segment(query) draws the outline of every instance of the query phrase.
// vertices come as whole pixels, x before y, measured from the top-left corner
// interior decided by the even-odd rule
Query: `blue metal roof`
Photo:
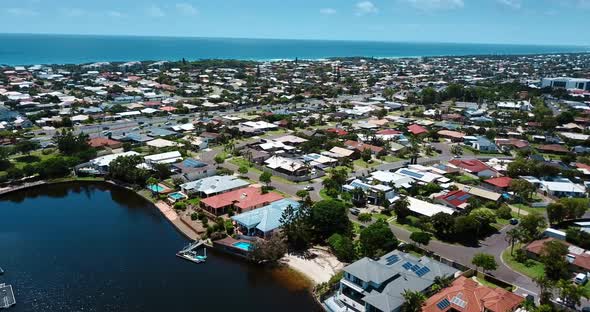
[[[280,227],[281,223],[280,221],[283,212],[289,205],[296,209],[300,208],[300,203],[291,199],[282,199],[260,208],[256,209],[231,217],[236,222],[248,228],[255,228],[263,232],[269,232]]]

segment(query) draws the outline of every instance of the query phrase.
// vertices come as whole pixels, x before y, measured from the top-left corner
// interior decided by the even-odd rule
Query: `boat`
[[[4,269],[3,271],[2,267],[0,267],[0,275],[4,274]]]
[[[188,246],[183,249],[177,253],[175,254],[179,257],[192,262],[196,263],[200,263],[205,262],[207,258],[206,253],[206,248],[203,249],[203,255],[199,255],[195,250],[197,248],[203,245],[205,241],[199,241],[188,245]]]

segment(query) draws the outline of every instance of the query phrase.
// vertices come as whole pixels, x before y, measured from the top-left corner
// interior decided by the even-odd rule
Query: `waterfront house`
[[[339,288],[335,295],[324,301],[324,305],[329,311],[338,312],[350,311],[373,312],[389,312],[400,311],[405,301],[402,294],[406,291],[417,291],[425,293],[431,288],[436,277],[450,276],[454,277],[459,271],[438,261],[425,257],[418,258],[409,254],[394,250],[375,260],[365,257],[345,267],[343,277],[340,281]]]
[[[281,218],[284,211],[290,206],[294,209],[298,209],[300,207],[300,203],[291,199],[281,199],[260,208],[255,209],[236,215],[230,218],[238,225],[238,229],[243,235],[252,236],[258,236],[263,238],[267,238],[281,226]]]
[[[475,281],[464,276],[460,276],[448,287],[441,290],[426,300],[421,312],[508,312],[515,311],[524,300],[524,298],[514,293],[508,291],[500,287],[491,287],[482,285]]]
[[[188,182],[193,181],[207,177],[215,175],[217,169],[212,165],[196,160],[192,158],[188,158],[180,162],[171,165],[171,170],[176,174],[171,178],[179,178],[184,182]]]
[[[129,151],[127,152],[107,155],[93,159],[89,163],[92,168],[93,169],[98,171],[99,172],[104,174],[104,173],[108,172],[108,169],[111,162],[120,157],[124,157],[135,156],[139,155],[139,153],[133,151]]]
[[[242,188],[247,187],[250,183],[232,176],[211,176],[183,184],[180,186],[183,193],[193,196],[197,196],[202,198],[216,195]]]
[[[274,192],[263,193],[261,188],[251,186],[244,188],[238,189],[224,193],[202,199],[200,203],[202,208],[215,215],[218,216],[225,214],[231,209],[232,209],[238,213],[242,213],[247,211],[267,205],[284,197]]]

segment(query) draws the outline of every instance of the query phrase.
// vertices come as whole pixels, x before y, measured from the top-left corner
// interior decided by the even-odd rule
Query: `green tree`
[[[249,170],[247,166],[240,166],[238,170],[238,171],[241,175],[245,175],[247,174]]]
[[[523,199],[528,201],[529,200],[531,195],[535,190],[535,189],[534,185],[527,181],[523,179],[514,179],[510,182],[509,186],[509,190],[512,191],[518,196]]]
[[[540,214],[536,213],[532,213],[522,217],[519,225],[523,230],[525,234],[527,241],[530,241],[535,239],[540,235],[542,230],[544,230],[547,224],[544,217]]]
[[[545,276],[540,276],[533,279],[539,288],[540,289],[539,298],[541,304],[550,304],[553,296],[553,290],[555,287],[555,282]]]
[[[287,252],[287,246],[282,236],[278,234],[275,234],[265,240],[256,240],[252,245],[249,254],[251,260],[257,263],[275,263],[279,261]]]
[[[521,227],[516,227],[511,229],[506,232],[506,238],[509,243],[510,243],[511,248],[510,252],[512,256],[513,255],[514,247],[517,242],[521,242],[525,239],[526,235]]]
[[[355,250],[353,242],[350,238],[337,233],[336,233],[328,238],[328,243],[333,251],[335,256],[341,261],[346,262],[352,262],[355,257]]]
[[[324,240],[335,233],[346,235],[350,235],[351,226],[347,214],[347,210],[345,206],[341,201],[333,200],[322,200],[314,204],[311,210],[311,223],[316,233],[316,237],[320,240]]]
[[[264,171],[260,176],[259,178],[260,182],[265,183],[267,187],[269,187],[271,183],[272,179],[272,174],[269,172],[268,171]]]
[[[410,236],[410,239],[419,245],[428,245],[431,239],[431,235],[430,233],[422,232],[412,232]]]
[[[478,253],[473,256],[471,263],[476,266],[476,273],[481,267],[485,274],[485,271],[495,270],[498,266],[495,259],[493,255],[488,254],[484,253]]]
[[[31,140],[22,140],[18,142],[17,142],[15,146],[15,150],[23,154],[25,154],[29,155],[31,151],[35,150],[39,148],[39,142]]]
[[[576,307],[581,305],[581,301],[582,297],[588,297],[583,287],[580,286],[573,283],[569,280],[561,280],[557,282],[557,287],[561,298],[566,306],[571,307]]]
[[[225,162],[225,157],[223,155],[219,154],[214,157],[214,160],[218,167]]]
[[[280,221],[282,233],[284,234],[288,244],[292,248],[298,250],[306,249],[310,244],[312,240],[313,230],[311,226],[310,211],[311,204],[310,200],[302,202],[299,208],[297,209],[290,205],[284,210],[281,216]]]
[[[422,311],[422,307],[427,298],[422,292],[418,291],[412,291],[406,289],[402,295],[405,301],[401,311],[408,312],[418,312]]]
[[[543,247],[540,253],[540,261],[544,264],[545,268],[545,274],[550,280],[556,281],[562,278],[565,278],[569,275],[567,270],[568,264],[566,260],[566,255],[568,254],[568,250],[567,246],[563,243],[559,241],[555,240],[551,240],[544,243]]]
[[[430,219],[432,225],[434,230],[437,237],[442,238],[451,238],[454,234],[454,226],[455,220],[453,216],[446,213],[440,212],[433,215]]]
[[[406,197],[401,197],[393,203],[392,207],[396,214],[398,219],[399,220],[403,222],[408,216],[412,213],[410,209],[409,210],[410,204],[409,199]]]
[[[398,242],[388,224],[382,220],[378,220],[378,221],[370,225],[361,231],[359,240],[360,242],[361,249],[364,255],[368,257],[378,257],[388,252],[397,246]]]

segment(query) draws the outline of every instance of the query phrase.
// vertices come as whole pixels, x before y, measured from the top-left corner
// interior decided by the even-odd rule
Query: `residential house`
[[[356,189],[360,189],[364,191],[368,203],[374,205],[388,205],[396,199],[399,198],[395,192],[392,187],[380,184],[371,184],[365,183],[359,179],[355,179],[350,184],[342,186],[343,191],[352,192]],[[359,198],[354,198],[355,195],[353,193],[353,197],[355,200],[359,200]],[[383,202],[385,199],[386,203]]]
[[[348,140],[344,142],[344,145],[351,149],[355,150],[361,153],[365,150],[371,150],[371,154],[376,154],[383,153],[385,148],[377,146],[361,142],[349,140]]]
[[[495,177],[500,176],[500,174],[488,166],[484,163],[478,160],[474,159],[467,160],[463,159],[454,159],[450,161],[449,160],[449,164],[454,166],[458,168],[464,172],[474,175],[478,177]]]
[[[182,155],[177,151],[171,151],[173,152],[169,152],[152,155],[146,156],[145,155],[144,159],[147,165],[163,164],[171,164],[179,161],[183,159]]]
[[[233,176],[212,176],[185,183],[180,186],[183,193],[196,196],[203,198],[220,194],[242,188],[247,187],[250,183],[244,180],[239,179]]]
[[[172,172],[177,173],[171,177],[174,179],[181,179],[184,183],[188,182],[203,178],[208,177],[215,175],[216,171],[215,166],[210,165],[206,163],[196,160],[192,158],[188,158],[180,162],[171,165]]]
[[[483,186],[497,192],[507,192],[511,182],[513,179],[509,177],[495,177],[497,178],[492,178],[485,180]]]
[[[309,174],[310,170],[308,166],[304,163],[298,160],[275,155],[263,161],[267,167],[281,173],[291,176],[304,176]]]
[[[587,196],[586,188],[582,185],[574,183],[566,178],[559,178],[552,181],[546,181],[544,180],[540,181],[540,189],[546,194],[550,196],[557,197],[571,197],[582,198]]]
[[[242,213],[247,211],[267,205],[284,197],[274,192],[263,193],[261,188],[251,186],[244,188],[238,189],[213,196],[205,198],[200,201],[201,208],[217,216],[218,216],[228,213],[229,209],[232,209],[238,213]]]
[[[455,190],[445,194],[435,197],[436,201],[442,204],[455,209],[462,210],[466,209],[469,205],[468,200],[474,196],[464,191],[460,190]]]
[[[480,152],[488,153],[493,152],[497,152],[497,148],[496,145],[485,137],[481,136],[477,136],[475,140],[469,142],[471,147],[476,150]]]
[[[560,241],[568,247],[568,253],[566,256],[566,261],[570,264],[569,269],[575,272],[590,272],[590,251],[586,250],[577,246],[571,244],[565,241]],[[524,248],[528,255],[534,258],[538,258],[540,255],[544,247],[544,244],[551,241],[557,240],[558,239],[551,237],[546,238],[534,241],[525,246]]]
[[[416,291],[426,293],[434,283],[435,277],[450,276],[457,274],[457,270],[445,264],[426,257],[417,258],[409,254],[394,250],[375,260],[365,257],[343,268],[344,274],[337,293],[323,302],[329,311],[338,312],[350,311],[373,312],[389,312],[400,311],[405,301],[403,295],[404,291]]]
[[[480,284],[472,279],[460,276],[448,287],[442,289],[437,293],[427,299],[422,308],[422,312],[508,312],[515,311],[520,305],[524,301],[523,297],[499,287],[491,287]]]
[[[115,149],[120,148],[122,147],[122,143],[118,141],[103,137],[98,137],[89,140],[88,143],[91,147],[96,148],[104,148]]]
[[[409,132],[412,134],[417,136],[423,134],[428,133],[428,130],[420,125],[414,124],[407,127],[408,132]]]
[[[292,199],[280,199],[265,206],[242,213],[231,217],[232,220],[237,224],[238,232],[248,236],[258,236],[263,238],[267,238],[280,228],[281,224],[281,219],[284,211],[290,206],[294,209],[299,209],[301,204],[299,202]]]

